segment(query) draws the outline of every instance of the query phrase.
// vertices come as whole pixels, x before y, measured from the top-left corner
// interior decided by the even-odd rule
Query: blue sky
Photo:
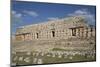
[[[85,16],[89,24],[95,25],[95,17],[96,9],[95,11],[96,7],[95,6],[83,5],[79,5],[65,4],[49,3],[34,2],[30,2],[16,1],[12,1],[11,12],[12,17],[11,22],[11,27],[12,25],[11,29],[12,33],[15,33],[16,29],[17,28],[21,26],[32,24],[40,23],[45,21],[58,19],[70,16],[80,15]]]

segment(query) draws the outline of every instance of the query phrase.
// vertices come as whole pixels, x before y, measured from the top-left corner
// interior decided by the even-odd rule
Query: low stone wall
[[[68,50],[88,50],[95,49],[95,44],[96,46],[95,42],[95,38],[87,39],[81,39],[76,38],[72,39],[63,39],[55,40],[57,39],[53,40],[37,40],[23,41],[18,41],[12,42],[12,51],[43,51],[43,52],[52,50],[54,48],[60,48]]]

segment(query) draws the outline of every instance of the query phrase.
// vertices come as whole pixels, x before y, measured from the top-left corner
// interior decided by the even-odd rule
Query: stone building
[[[87,21],[83,18],[85,17],[79,16],[75,16],[73,17],[68,17],[56,20],[49,21],[41,23],[35,24],[24,26],[19,27],[16,32],[16,41],[20,41],[35,40],[57,40],[62,39],[77,38],[86,38],[95,37],[95,29],[94,27],[90,27],[87,23]]]
[[[62,60],[71,60],[66,62],[85,61],[84,59],[86,59],[86,61],[94,60],[96,59],[94,58],[90,58],[91,56],[94,57],[96,56],[96,48],[95,31],[95,27],[88,25],[87,22],[84,17],[78,16],[74,16],[76,17],[61,18],[63,19],[54,20],[41,23],[37,24],[28,25],[26,26],[22,26],[17,29],[15,37],[12,37],[12,43],[11,41],[12,47],[12,62],[20,65],[27,64],[41,64],[47,62],[52,63],[56,61],[57,63],[61,62],[65,62],[65,61]],[[53,61],[51,60],[54,59]],[[88,57],[89,55],[89,59]],[[35,57],[35,61],[34,59]],[[80,58],[77,58],[78,57]]]

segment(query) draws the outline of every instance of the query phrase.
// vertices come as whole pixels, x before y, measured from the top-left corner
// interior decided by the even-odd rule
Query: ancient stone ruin
[[[95,41],[96,41],[95,34],[95,27],[93,26],[88,25],[86,19],[85,21],[84,17],[78,16],[74,16],[76,17],[69,17],[56,20],[49,21],[37,24],[35,24],[24,26],[19,27],[16,32],[15,37],[12,38],[12,43],[11,41],[12,49],[12,66],[19,65],[36,64],[56,63],[67,62],[84,61],[95,61],[96,59],[96,53],[95,48],[96,46]]]
[[[15,41],[12,42],[12,49],[14,49],[14,51],[33,51],[31,50],[39,51],[43,51],[43,52],[52,50],[54,48],[60,48],[70,50],[86,50],[95,49],[95,27],[92,27],[88,25],[86,19],[85,21],[84,17],[80,16],[75,16],[73,17],[68,17],[56,20],[49,21],[41,23],[28,25],[26,26],[22,26],[17,29],[15,36]]]

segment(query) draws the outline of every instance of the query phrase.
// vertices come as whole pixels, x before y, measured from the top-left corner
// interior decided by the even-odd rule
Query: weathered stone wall
[[[94,49],[96,44],[95,43],[95,28],[93,27],[88,26],[88,24],[86,24],[86,22],[83,17],[70,17],[68,18],[67,18],[51,21],[46,22],[38,24],[29,25],[25,26],[23,26],[17,29],[15,38],[17,39],[13,41],[12,42],[13,46],[11,47],[13,47],[13,51],[35,51],[33,50],[38,51],[49,51],[53,49],[54,48],[60,48],[70,50],[68,49],[73,50],[78,50],[76,49],[83,50],[87,50]]]
[[[67,18],[61,19],[58,20],[50,21],[38,24],[29,25],[25,26],[23,26],[19,28],[18,29],[16,33],[16,40],[20,41],[29,40],[40,39],[44,40],[49,39],[60,39],[64,38],[62,39],[67,39],[71,37],[75,38],[76,37],[88,37],[95,36],[95,28],[92,29],[92,33],[91,30],[91,29],[86,23],[86,22],[83,17],[71,17]]]
[[[12,62],[15,66],[16,64],[23,65],[24,63],[27,64],[36,64],[49,63],[47,62],[52,63],[59,62],[59,61],[63,62],[63,60],[67,62],[76,61],[86,61],[95,60],[96,47],[95,28],[91,26],[88,25],[83,17],[68,17],[70,18],[65,18],[57,20],[45,22],[39,24],[35,24],[24,26],[21,27],[17,29],[15,37],[12,36],[12,43],[11,41],[12,49]],[[76,60],[75,58],[78,56],[78,57]],[[36,59],[40,59],[38,60],[36,62]],[[41,59],[41,63],[40,61]],[[53,59],[53,62],[52,61]],[[66,61],[67,60],[69,61]]]

